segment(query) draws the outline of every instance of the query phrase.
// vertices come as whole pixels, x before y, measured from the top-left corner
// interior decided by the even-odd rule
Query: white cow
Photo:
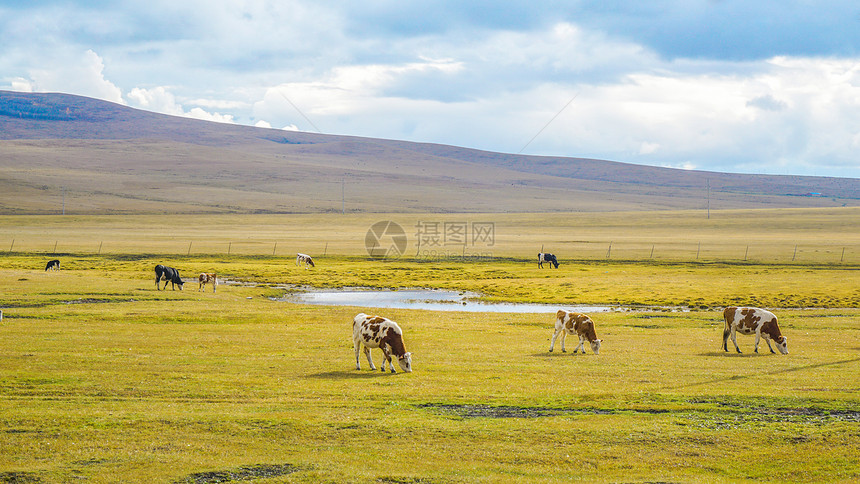
[[[730,336],[737,352],[741,353],[736,341],[736,333],[749,334],[755,334],[755,350],[757,354],[760,340],[763,336],[769,347],[771,353],[775,353],[769,341],[773,340],[782,354],[788,354],[787,345],[787,338],[781,334],[776,317],[773,313],[763,309],[747,307],[727,307],[723,312],[725,327],[723,335],[724,351],[728,351],[727,346],[727,341]]]
[[[213,293],[216,292],[217,284],[217,273],[201,273],[198,278],[199,287],[198,291],[205,291],[205,286],[207,283],[211,283],[213,288]]]
[[[411,353],[406,352],[402,337],[402,330],[395,322],[383,317],[366,315],[362,312],[354,317],[353,328],[353,337],[357,370],[360,370],[359,354],[362,344],[371,370],[377,370],[371,359],[370,348],[380,348],[384,356],[381,371],[385,372],[385,363],[388,362],[391,373],[396,373],[392,363],[391,354],[395,355],[402,370],[407,373],[412,371],[412,364]]]
[[[312,257],[306,254],[301,253],[297,253],[296,264],[298,266],[304,265],[306,269],[310,266],[311,267],[315,267],[314,261],[313,261]]]

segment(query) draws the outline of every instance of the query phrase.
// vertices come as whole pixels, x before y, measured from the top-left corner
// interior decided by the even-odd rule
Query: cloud
[[[130,104],[136,107],[147,110],[171,115],[182,116],[202,120],[226,123],[234,123],[233,116],[216,113],[210,113],[197,106],[186,112],[182,105],[177,102],[175,97],[166,87],[160,86],[150,89],[139,88],[135,87],[129,92],[128,97]]]
[[[535,134],[525,153],[591,157],[669,166],[691,165],[714,170],[860,175],[856,151],[860,138],[858,78],[860,35],[856,2],[834,0],[825,8],[803,0],[747,2],[708,1],[598,2],[454,1],[420,3],[389,0],[314,2],[291,0],[282,2],[186,1],[153,0],[148,3],[69,0],[65,2],[0,2],[0,84],[17,90],[60,91],[97,97],[165,113],[224,122],[458,145],[496,151],[519,152]]]
[[[101,57],[92,50],[88,50],[80,56],[72,58],[71,62],[58,60],[56,65],[52,68],[39,67],[31,70],[29,84],[26,80],[19,78],[15,85],[35,91],[46,91],[70,93],[102,99],[117,103],[124,104],[121,89],[105,78],[104,73],[105,66]]]
[[[770,95],[762,95],[748,101],[746,105],[750,107],[754,107],[768,111],[780,111],[785,109],[788,107],[787,103],[779,100]]]

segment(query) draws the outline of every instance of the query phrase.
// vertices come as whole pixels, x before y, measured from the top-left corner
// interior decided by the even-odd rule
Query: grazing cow
[[[175,286],[179,285],[181,291],[184,283],[180,277],[177,269],[176,269],[159,264],[155,266],[156,279],[155,280],[157,289],[160,290],[159,283],[161,281],[165,281],[164,290],[168,283],[172,283],[172,289],[175,290]]]
[[[549,263],[557,269],[559,264],[555,255],[547,253],[538,253],[538,264],[539,268],[542,268],[545,262]]]
[[[380,348],[384,356],[381,371],[385,372],[385,363],[388,362],[391,373],[396,373],[392,363],[391,353],[395,355],[402,370],[407,373],[412,371],[412,365],[411,353],[406,352],[402,337],[402,330],[395,322],[383,317],[375,316],[369,316],[360,312],[354,319],[353,326],[353,336],[357,370],[360,370],[359,353],[362,344],[365,355],[372,370],[376,370],[370,355],[370,348]]]
[[[310,266],[311,267],[315,267],[314,261],[313,261],[312,257],[306,254],[298,253],[296,260],[296,265],[300,267],[303,262],[306,269]]]
[[[771,353],[775,353],[769,341],[773,340],[782,354],[788,354],[787,345],[787,338],[781,334],[776,317],[773,313],[759,308],[741,307],[728,307],[722,312],[726,324],[723,335],[723,341],[724,351],[728,351],[727,342],[729,335],[738,353],[742,353],[736,342],[736,332],[749,335],[755,333],[755,352],[758,353],[760,340],[763,336],[770,349]]]
[[[563,310],[557,311],[557,317],[549,351],[552,352],[554,345],[559,334],[562,334],[561,344],[562,352],[566,352],[565,347],[565,337],[567,334],[578,335],[579,339],[579,344],[574,351],[575,354],[580,348],[585,355],[584,345],[584,341],[588,340],[594,353],[599,355],[602,339],[597,339],[593,321],[587,315]]]
[[[217,282],[217,273],[201,273],[198,278],[199,286],[199,291],[205,291],[205,286],[207,283],[211,283],[213,288],[213,293],[216,292]]]
[[[50,270],[48,269],[55,270],[59,270],[60,268],[60,261],[55,259],[48,262],[46,266],[45,271]]]

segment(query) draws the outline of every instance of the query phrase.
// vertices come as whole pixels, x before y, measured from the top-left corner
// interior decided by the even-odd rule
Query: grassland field
[[[856,482],[860,477],[860,249],[857,209],[717,212],[705,220],[699,212],[601,214],[233,216],[0,217],[0,243],[10,242],[0,261],[0,482],[332,482],[391,483],[554,482]],[[293,287],[433,287],[475,291],[492,300],[619,306],[617,310],[593,314],[603,345],[600,355],[548,352],[553,314],[500,314],[296,305],[274,299]],[[381,314],[399,322],[416,371],[397,375],[355,369],[350,320],[359,311]],[[753,337],[738,336],[742,354],[722,351],[722,306],[746,303],[773,308],[789,341],[789,355],[753,354]],[[481,257],[425,256],[412,244],[416,225],[439,221],[493,222],[496,238]],[[406,229],[410,244],[402,257],[372,258],[365,252],[365,233],[378,220],[394,220]],[[183,291],[156,291],[152,268],[157,262],[177,267],[189,281]],[[220,284],[217,292],[198,292],[192,277],[203,270],[249,284]],[[562,258],[560,269],[537,268],[534,257],[542,245]],[[296,251],[314,254],[318,266],[308,271],[294,265]],[[44,271],[45,262],[54,256],[62,260],[61,271]]]

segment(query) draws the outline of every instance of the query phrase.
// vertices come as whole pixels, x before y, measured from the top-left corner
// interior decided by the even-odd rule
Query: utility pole
[[[711,218],[710,217],[710,180],[708,177],[707,182],[707,219]]]

